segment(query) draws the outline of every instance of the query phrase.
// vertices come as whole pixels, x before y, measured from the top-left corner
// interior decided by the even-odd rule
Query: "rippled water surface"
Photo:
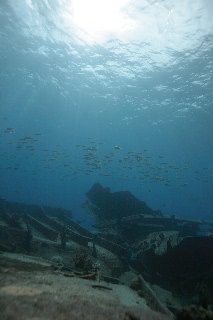
[[[163,213],[192,218],[212,219],[213,195],[213,88],[213,2],[209,0],[185,0],[173,1],[137,0],[133,1],[91,0],[1,0],[0,5],[0,111],[0,195],[8,200],[65,207],[73,210],[76,216],[83,214],[79,206],[85,199],[84,193],[97,181],[114,191],[129,190],[154,209],[160,209]]]

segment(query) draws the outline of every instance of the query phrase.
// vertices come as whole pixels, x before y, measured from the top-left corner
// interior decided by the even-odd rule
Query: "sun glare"
[[[125,31],[130,29],[133,27],[133,23],[132,19],[128,15],[127,10],[126,10],[130,0],[72,0],[73,17],[73,21],[76,27],[80,29],[88,35],[94,37],[99,38],[108,34],[113,34]]]

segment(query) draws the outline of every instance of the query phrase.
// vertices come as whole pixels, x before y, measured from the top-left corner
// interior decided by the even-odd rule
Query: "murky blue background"
[[[41,0],[1,0],[0,6],[0,195],[7,200],[64,207],[72,210],[75,217],[88,221],[86,214],[79,206],[86,198],[84,194],[98,180],[104,187],[109,186],[112,191],[129,190],[153,209],[159,209],[165,214],[174,214],[181,217],[211,220],[213,203],[213,114],[212,110],[213,96],[213,4],[212,0],[148,1],[118,1],[116,8],[112,1],[101,1]]]

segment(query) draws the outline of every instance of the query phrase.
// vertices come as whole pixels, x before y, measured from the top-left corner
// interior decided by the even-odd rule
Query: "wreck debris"
[[[85,208],[95,221],[94,227],[104,233],[109,233],[113,230],[115,234],[119,235],[128,242],[137,242],[143,240],[151,233],[165,231],[177,231],[181,237],[190,236],[197,236],[200,229],[200,225],[208,223],[209,225],[213,227],[213,222],[209,222],[198,220],[176,218],[174,214],[170,216],[163,215],[160,210],[153,210],[147,206],[145,202],[141,201],[127,191],[116,192],[112,193],[109,188],[102,187],[100,183],[96,183],[92,187],[86,194],[89,200],[86,201],[81,207]]]
[[[140,251],[143,255],[143,252],[150,250],[155,251],[153,252],[157,255],[162,255],[166,253],[169,249],[173,248],[179,244],[183,238],[179,236],[179,232],[177,231],[164,231],[160,232],[156,232],[150,233],[148,237],[146,239],[139,242],[136,247],[136,250],[138,250],[136,254],[140,257]]]
[[[213,284],[212,280],[213,276],[213,272],[212,268],[213,262],[213,237],[185,237],[181,239],[181,241],[178,240],[176,245],[172,246],[172,238],[170,244],[165,251],[164,249],[164,244],[160,252],[156,246],[157,242],[153,242],[153,247],[149,247],[149,243],[147,249],[141,250],[138,254],[138,261],[146,261],[143,265],[144,270],[154,282],[161,285],[165,284],[174,288],[179,294],[183,294],[183,289],[188,292],[195,292],[195,283],[208,283],[209,292],[213,292]]]
[[[144,279],[142,275],[141,274],[137,276],[141,286],[141,289],[146,300],[148,305],[152,310],[160,312],[169,316],[174,319],[174,317],[173,315],[166,306],[161,303],[154,292],[148,284]]]
[[[58,234],[62,233],[60,232],[64,232],[66,233],[66,237],[84,246],[88,246],[88,242],[92,240],[91,239],[78,233],[74,230],[68,227],[67,225],[65,228],[65,225],[46,215],[43,207],[41,207],[42,211],[42,220],[52,228],[58,231]]]
[[[30,210],[26,209],[25,213],[16,211],[23,219],[19,225],[23,228],[22,241],[17,243],[16,236],[9,241],[15,245],[10,249],[19,252],[21,245],[24,250],[34,252],[36,237],[32,237],[36,228],[44,239],[41,251],[45,252],[54,247],[63,254],[68,253],[70,249],[76,251],[77,244],[84,247],[88,247],[88,255],[82,255],[81,259],[75,255],[75,267],[81,271],[74,270],[68,265],[60,264],[54,268],[64,272],[64,276],[71,277],[79,277],[87,279],[93,279],[97,281],[103,280],[111,282],[110,276],[118,277],[122,273],[115,272],[111,266],[109,256],[104,260],[106,276],[100,273],[96,263],[100,258],[104,248],[111,252],[115,253],[122,265],[121,270],[128,266],[139,262],[137,271],[143,274],[138,293],[150,300],[150,306],[157,310],[161,308],[156,301],[154,296],[149,292],[149,286],[145,281],[156,281],[156,283],[174,285],[177,289],[178,284],[185,287],[188,291],[192,290],[192,283],[195,279],[197,283],[206,283],[207,278],[203,279],[205,276],[203,266],[208,261],[202,258],[200,263],[201,267],[198,271],[195,256],[190,271],[186,274],[190,276],[185,280],[181,273],[185,266],[185,262],[181,261],[180,256],[190,256],[194,243],[196,247],[193,252],[204,251],[208,254],[208,260],[211,264],[212,254],[209,254],[213,239],[212,237],[205,237],[201,238],[195,237],[187,238],[186,235],[196,235],[200,224],[205,222],[179,219],[174,216],[163,216],[160,211],[154,211],[150,209],[152,213],[147,214],[139,212],[134,214],[130,214],[134,211],[121,213],[114,217],[109,216],[107,211],[103,210],[97,206],[87,201],[84,206],[92,212],[97,219],[95,224],[99,231],[95,234],[79,225],[61,210],[55,211],[53,215],[50,210],[45,207],[37,207],[37,211]],[[111,205],[115,204],[114,200],[123,199],[124,193],[112,197]],[[205,250],[199,249],[199,246],[202,241],[208,243]],[[16,212],[7,208],[5,202],[6,211],[9,215]],[[104,188],[104,194],[112,194],[108,188]],[[122,207],[119,202],[115,205],[117,209]],[[5,227],[9,230],[20,230],[16,228]],[[212,270],[207,270],[208,274],[212,275]],[[8,225],[9,219],[4,218],[4,220]],[[128,205],[133,207],[134,200]],[[201,277],[197,277],[198,272],[201,272]],[[135,198],[128,195],[129,200]],[[185,255],[182,255],[182,250],[185,250]],[[25,242],[29,243],[28,250]],[[187,266],[191,262],[187,260]],[[3,245],[7,246],[6,241]],[[211,292],[212,287],[208,288]],[[109,275],[107,268],[110,270]],[[115,281],[120,281],[115,278]],[[46,240],[47,237],[50,241]]]
[[[148,234],[152,232],[158,231],[162,231],[173,230],[180,231],[182,236],[189,235],[196,235],[199,230],[199,225],[204,223],[198,220],[199,221],[187,219],[174,218],[172,220],[170,216],[166,216],[158,215],[152,216],[140,214],[141,215],[136,215],[124,217],[119,221],[115,220],[109,220],[105,222],[99,223],[94,225],[94,227],[101,230],[105,230],[110,227],[117,226],[121,225],[123,228],[132,227],[136,225],[142,230],[144,234]]]
[[[42,223],[33,217],[29,214],[28,215],[28,221],[30,224],[32,226],[47,237],[48,239],[52,241],[56,241],[58,237],[58,232],[49,227],[43,223]]]
[[[94,234],[85,228],[81,226],[73,220],[68,217],[69,216],[63,215],[60,214],[60,212],[57,216],[57,218],[60,222],[64,224],[68,227],[69,227],[76,232],[88,238],[92,238]]]
[[[209,291],[208,286],[203,282],[201,283],[197,283],[195,290],[196,293],[198,298],[198,304],[203,307],[203,308],[208,309],[209,300],[208,302]]]
[[[124,261],[140,273],[143,273],[146,280],[152,279],[157,284],[175,287],[176,292],[181,292],[181,286],[190,292],[194,290],[194,281],[201,282],[212,278],[212,273],[213,257],[212,253],[213,241],[211,236],[205,237],[197,236],[200,230],[200,226],[207,224],[213,229],[213,222],[179,218],[174,215],[166,216],[159,210],[154,211],[147,207],[147,205],[136,198],[126,191],[112,193],[109,188],[104,188],[98,182],[86,193],[88,200],[82,205],[95,220],[95,227],[100,232],[96,235],[95,244],[99,240],[100,245],[104,247],[108,246],[108,250],[114,252]],[[212,284],[209,290],[213,290]]]
[[[179,320],[201,320],[199,319],[208,320],[212,320],[213,318],[213,312],[202,307],[198,307],[194,305],[190,305],[181,309],[176,312],[176,319]]]
[[[66,247],[67,238],[66,235],[66,229],[64,224],[63,227],[61,230],[60,235],[61,249],[65,249]]]
[[[109,241],[98,235],[94,235],[94,239],[93,237],[95,243],[104,248],[115,253],[115,254],[120,255],[125,254],[127,250],[126,248],[111,241]]]
[[[21,219],[21,215],[19,213],[15,212],[11,214],[7,208],[6,206],[6,202],[2,200],[0,202],[0,209],[2,217],[8,224],[10,226],[13,228],[23,229],[22,228],[20,222]]]
[[[23,216],[23,219],[25,222],[27,230],[27,234],[25,242],[26,242],[26,249],[29,253],[31,250],[32,244],[32,240],[33,236],[32,233],[32,229],[29,223],[28,218],[28,214],[26,209],[25,208],[25,212]]]
[[[26,251],[26,239],[28,235],[28,234],[27,230],[23,230],[23,229],[9,227],[0,225],[0,249],[1,251],[12,252],[19,252]]]
[[[123,217],[128,216],[131,212],[131,215],[144,214],[153,215],[154,211],[147,206],[145,202],[141,201],[138,199],[128,191],[123,191],[111,193],[109,188],[102,187],[100,183],[95,183],[92,187],[86,194],[89,200],[100,209],[102,215],[108,220],[115,217],[119,220]]]
[[[110,287],[109,287],[102,285],[92,285],[93,288],[101,289],[112,290],[114,290]]]
[[[71,272],[67,272],[63,274],[65,275],[63,276],[68,277],[76,277],[87,280],[96,280],[96,273],[80,274],[81,273]]]
[[[74,263],[76,268],[80,269],[86,272],[93,271],[94,271],[94,264],[90,257],[89,257],[87,253],[83,252],[78,252],[73,258]]]
[[[139,200],[130,193],[126,191],[111,193],[109,188],[104,188],[99,183],[95,183],[92,187],[86,194],[89,200],[88,200],[81,206],[88,210],[89,214],[91,214],[95,221],[94,227],[100,231],[100,237],[105,238],[104,234],[109,234],[111,240],[113,234],[121,239],[119,245],[124,246],[125,241],[129,244],[139,242],[146,239],[149,234],[155,232],[168,232],[173,231],[178,233],[180,237],[191,236],[197,236],[202,224],[208,224],[213,228],[213,222],[201,221],[202,220],[183,219],[175,217],[175,215],[167,216],[162,214],[160,210],[153,211],[144,202]],[[116,240],[112,242],[118,243]],[[112,220],[112,214],[113,212],[113,219]]]

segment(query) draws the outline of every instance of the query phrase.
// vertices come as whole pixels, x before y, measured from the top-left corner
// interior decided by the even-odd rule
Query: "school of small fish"
[[[116,144],[112,145],[107,145],[103,142],[96,142],[92,137],[88,137],[85,144],[81,144],[73,145],[71,150],[66,149],[60,144],[53,145],[48,148],[41,148],[45,141],[45,134],[41,133],[16,138],[16,132],[15,128],[8,127],[3,130],[4,134],[12,134],[12,139],[6,142],[5,148],[0,151],[0,170],[6,170],[14,174],[19,170],[28,174],[35,176],[45,170],[53,173],[57,173],[60,179],[78,179],[79,175],[92,175],[97,174],[102,177],[112,177],[116,180],[113,182],[131,181],[135,179],[139,180],[141,184],[148,183],[161,183],[166,187],[172,186],[175,182],[175,186],[183,187],[187,187],[187,175],[194,175],[194,179],[206,183],[213,182],[213,166],[209,167],[204,167],[198,170],[191,167],[189,162],[185,162],[179,165],[169,163],[163,155],[153,157],[148,149],[143,149],[139,151],[130,151]],[[105,152],[106,148],[109,152]]]

